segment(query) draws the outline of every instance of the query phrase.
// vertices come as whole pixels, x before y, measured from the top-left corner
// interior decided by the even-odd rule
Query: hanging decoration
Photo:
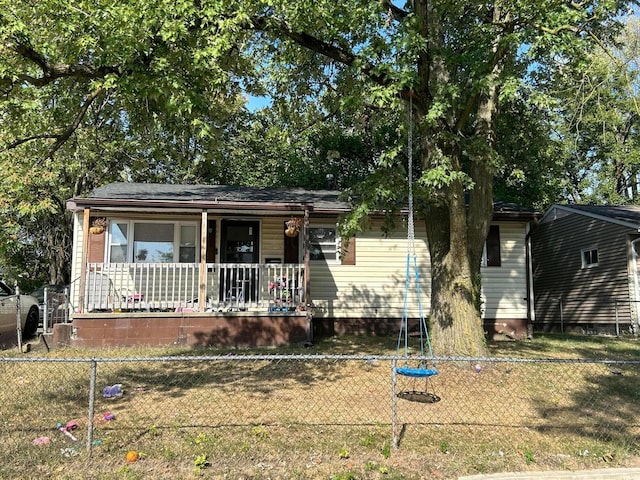
[[[94,218],[88,231],[92,234],[100,234],[104,232],[107,226],[107,222],[106,218],[102,217],[96,217],[98,218]]]
[[[292,237],[296,237],[299,233],[303,221],[302,218],[296,217],[291,217],[291,219],[284,223],[286,227],[285,230],[285,235]]]

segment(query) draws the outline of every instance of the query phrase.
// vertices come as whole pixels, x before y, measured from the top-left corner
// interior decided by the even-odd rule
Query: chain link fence
[[[396,452],[419,455],[423,462],[437,460],[444,471],[448,468],[444,462],[459,462],[458,471],[495,471],[513,455],[539,462],[543,456],[554,465],[596,455],[601,462],[640,454],[640,361],[535,360],[511,358],[436,358],[438,375],[425,379],[395,376],[393,367],[405,361],[391,356],[305,355],[231,355],[121,358],[0,358],[0,403],[5,414],[0,425],[2,478],[18,478],[35,465],[46,471],[61,461],[98,461],[102,468],[123,459],[123,452],[134,450],[145,453],[145,465],[158,473],[163,468],[175,468],[186,457],[190,472],[215,464],[232,478],[262,478],[255,465],[277,464],[280,472],[310,472],[332,458],[373,458],[382,463]],[[413,401],[405,392],[429,393],[431,402]]]

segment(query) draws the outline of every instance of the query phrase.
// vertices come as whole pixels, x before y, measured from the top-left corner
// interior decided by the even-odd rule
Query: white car
[[[17,335],[17,296],[12,288],[8,286],[5,282],[0,280],[0,335]],[[33,296],[20,294],[20,313],[22,334],[23,338],[30,338],[36,333],[39,321],[39,311],[38,302]]]

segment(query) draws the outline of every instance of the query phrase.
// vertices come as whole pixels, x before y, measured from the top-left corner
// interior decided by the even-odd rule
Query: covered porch
[[[238,312],[271,313],[302,312],[307,310],[305,290],[305,265],[290,263],[206,263],[203,268],[199,263],[88,263],[78,313],[169,312]]]
[[[88,263],[81,298],[81,305],[76,310],[71,324],[58,324],[54,326],[54,343],[85,347],[107,347],[141,345],[223,346],[228,347],[271,346],[310,342],[312,334],[310,309],[306,303],[304,266],[300,264],[206,264],[203,270],[198,263]]]
[[[70,288],[71,324],[64,333],[74,345],[187,344],[272,345],[312,340],[311,260],[324,275],[328,276],[327,262],[340,265],[340,246],[336,225],[339,214],[348,210],[348,203],[338,200],[339,192],[234,187],[218,185],[180,185],[119,183],[98,188],[87,197],[77,197],[68,201],[67,206],[75,215],[72,283]]]

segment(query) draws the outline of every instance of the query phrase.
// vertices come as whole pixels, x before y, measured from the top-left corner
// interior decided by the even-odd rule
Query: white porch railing
[[[196,263],[88,263],[85,282],[84,312],[153,311],[199,311],[200,265]],[[301,264],[207,264],[205,281],[206,288],[205,311],[267,311],[274,312],[293,311],[304,304],[304,270]]]

